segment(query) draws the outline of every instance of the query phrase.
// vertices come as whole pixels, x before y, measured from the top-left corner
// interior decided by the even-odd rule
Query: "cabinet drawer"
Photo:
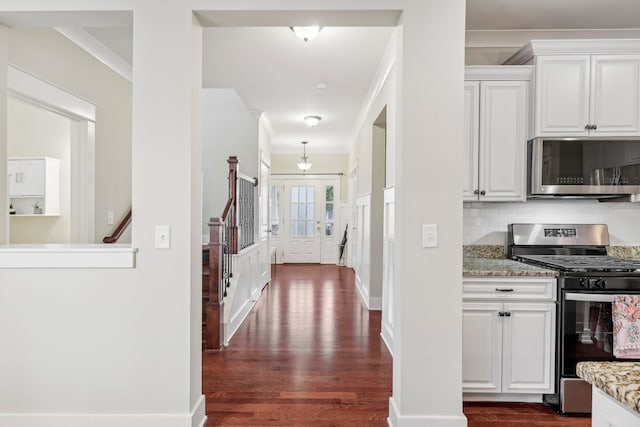
[[[506,278],[486,277],[467,277],[463,279],[463,299],[520,300],[543,300],[554,301],[556,298],[556,279],[547,277],[528,277],[524,278],[520,276],[516,278],[510,277]]]

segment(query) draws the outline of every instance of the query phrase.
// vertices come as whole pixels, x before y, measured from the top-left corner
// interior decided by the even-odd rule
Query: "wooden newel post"
[[[208,224],[210,231],[209,254],[209,263],[210,271],[208,287],[209,293],[209,298],[206,305],[206,318],[205,341],[207,350],[221,350],[224,345],[224,333],[223,329],[224,311],[224,286],[222,278],[223,247],[224,243],[222,240],[224,223],[218,218],[212,218]]]

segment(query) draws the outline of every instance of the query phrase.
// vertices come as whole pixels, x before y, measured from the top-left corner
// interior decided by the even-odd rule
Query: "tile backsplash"
[[[463,214],[463,245],[504,245],[506,241],[507,224],[512,223],[603,223],[608,225],[611,244],[624,246],[631,245],[640,245],[640,203],[602,203],[595,200],[530,200],[525,203],[464,203]]]

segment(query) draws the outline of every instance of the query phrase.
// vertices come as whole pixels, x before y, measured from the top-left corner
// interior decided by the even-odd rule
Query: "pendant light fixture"
[[[308,160],[308,158],[306,154],[306,147],[307,141],[302,141],[303,147],[303,155],[301,159],[302,161],[298,163],[297,162],[297,167],[303,171],[303,172],[308,170],[310,169],[312,165]]]

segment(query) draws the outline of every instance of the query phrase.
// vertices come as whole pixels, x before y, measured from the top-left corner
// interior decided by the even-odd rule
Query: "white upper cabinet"
[[[640,55],[564,55],[562,56],[542,56],[536,58],[536,84],[535,136],[603,136],[640,135]]]
[[[636,136],[640,136],[640,40],[534,40],[509,59],[505,64],[535,64],[533,125],[529,137]]]
[[[589,121],[589,56],[565,56],[536,57],[535,86],[535,109],[534,132],[535,136],[560,135],[588,135],[587,125]]]
[[[590,122],[592,129],[590,134],[604,136],[625,135],[640,136],[640,55],[592,55],[591,60]]]
[[[465,106],[464,137],[464,174],[463,201],[522,201],[526,199],[525,186],[525,168],[528,100],[529,84],[528,79],[531,74],[531,67],[497,67],[502,69],[497,71],[495,67],[467,67],[464,95]]]
[[[11,206],[15,209],[15,216],[35,215],[54,216],[60,215],[60,159],[46,158],[8,158],[8,165],[9,197]]]

